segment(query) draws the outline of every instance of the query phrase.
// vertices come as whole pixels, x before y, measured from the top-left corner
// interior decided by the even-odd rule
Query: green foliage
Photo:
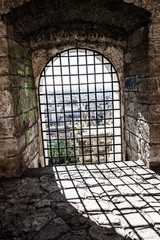
[[[48,154],[50,161],[49,159],[50,164],[61,163],[61,164],[66,163],[66,164],[70,163],[74,163],[78,162],[79,158],[76,156],[74,155],[77,155],[77,151],[78,149],[74,147],[74,142],[70,140],[59,140],[59,144],[58,145],[58,140],[52,140],[51,143],[51,149],[53,150],[48,150]],[[50,144],[48,140],[48,148],[50,148]]]

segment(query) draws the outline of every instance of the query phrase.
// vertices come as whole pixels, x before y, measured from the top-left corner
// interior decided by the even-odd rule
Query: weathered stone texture
[[[8,56],[8,43],[6,38],[1,38],[0,36],[0,57],[7,56]]]
[[[159,124],[155,123],[156,124],[151,124],[150,127],[150,137],[151,143],[160,143],[160,129]]]
[[[11,80],[10,76],[0,76],[0,90],[8,88],[11,89]]]
[[[16,157],[5,158],[1,158],[0,161],[0,178],[5,177],[9,178],[14,177],[18,177],[18,176],[20,177],[23,171],[22,162],[20,158],[18,157],[20,156],[16,156]]]
[[[25,140],[24,136],[23,136],[18,139],[6,139],[0,140],[0,154],[1,158],[10,157],[12,157],[19,154],[24,149],[25,145]]]
[[[6,117],[10,116],[14,116],[14,107],[13,100],[12,91],[10,90],[11,91],[5,90],[1,90],[3,91],[0,91],[1,100],[0,105],[0,116]]]
[[[9,62],[9,58],[7,57],[0,57],[0,76],[9,75],[10,67]]]
[[[0,138],[2,138],[2,137],[6,139],[7,138],[12,138],[14,136],[15,130],[15,121],[14,117],[10,118],[0,118]]]

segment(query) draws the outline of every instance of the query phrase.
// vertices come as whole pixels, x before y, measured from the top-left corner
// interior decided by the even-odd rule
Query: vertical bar
[[[57,95],[55,87],[54,71],[53,60],[53,58],[52,61],[52,67],[53,81],[53,85],[55,100],[55,109],[56,119],[56,123],[57,137],[58,152],[58,161],[60,164],[60,149],[59,151],[60,147],[59,138],[58,123],[57,108],[57,100],[56,99]],[[57,159],[56,162],[57,164]]]
[[[113,127],[113,160],[115,163],[115,132],[114,127],[115,129],[114,124],[114,109],[113,94],[113,76],[112,67],[112,63],[111,65],[111,76],[112,90],[112,108],[113,116],[112,117],[113,125],[112,129]]]
[[[52,152],[51,143],[50,130],[50,126],[49,115],[48,100],[47,88],[46,79],[46,73],[44,68],[44,72],[45,86],[45,90],[46,94],[45,95],[46,97],[47,111],[48,127],[49,133],[49,142],[50,148],[51,162],[52,160]],[[47,143],[47,152],[48,150],[48,141]]]
[[[99,137],[98,133],[99,135],[98,120],[98,115],[97,102],[99,102],[97,95],[97,92],[98,94],[96,83],[97,85],[96,80],[96,65],[95,61],[96,55],[95,57],[95,52],[93,53],[94,55],[94,82],[95,86],[96,100],[95,98],[96,102],[96,124],[97,122],[96,126],[96,130],[97,136],[95,136],[95,137],[97,141],[97,147],[96,145],[97,149],[97,156],[95,157],[98,157],[98,165],[100,163],[99,154]]]
[[[63,77],[62,66],[63,68],[62,64],[62,60],[61,59],[63,56],[60,56],[60,73],[62,82],[62,95],[64,110],[64,128],[65,138],[64,136],[65,140],[64,138],[65,142],[65,149],[66,155],[65,156],[67,160],[68,158],[68,151],[67,136],[66,121],[66,114],[65,110],[64,97],[64,90],[63,85],[64,87]],[[61,145],[60,144],[61,149],[63,149]]]
[[[42,117],[41,104],[42,106],[40,99],[41,101],[41,97],[42,95],[40,93],[40,85],[38,89],[39,99],[39,107],[40,111],[41,125],[42,134],[43,148],[44,162],[46,167],[46,160],[44,146],[44,142],[43,129],[42,121]],[[41,78],[44,71],[43,69],[43,71],[40,78],[40,82],[41,82]]]
[[[79,64],[79,55],[78,57],[79,52],[78,54],[78,49],[76,50],[77,52],[77,64],[78,78],[78,82],[79,92],[79,96],[80,110],[80,121],[81,135],[81,140],[82,148],[82,152],[81,156],[82,154],[82,160],[84,166],[84,153],[83,138],[82,123],[82,115],[81,102],[82,104],[81,98],[81,94],[80,83],[80,79]]]
[[[71,73],[70,66],[70,62],[69,49],[68,51],[68,57],[69,71],[69,79],[70,89],[71,101],[71,105],[72,119],[72,124],[73,136],[74,148],[74,152],[75,164],[76,162],[76,151],[75,136],[75,132],[74,123],[73,108],[72,94],[72,90],[71,85],[72,85],[71,80]],[[72,157],[71,158],[72,160]]]
[[[104,108],[104,124],[105,138],[105,149],[106,161],[107,163],[107,157],[108,159],[107,152],[107,142],[106,137],[107,139],[106,128],[107,130],[106,125],[106,105],[105,92],[106,94],[105,88],[104,73],[104,66],[105,68],[104,62],[104,58],[102,55],[102,71],[103,85],[103,94]]]
[[[90,116],[90,112],[91,114],[90,108],[89,93],[89,87],[88,72],[88,66],[87,62],[88,64],[87,57],[87,51],[85,48],[85,52],[86,66],[86,70],[87,84],[87,91],[88,105],[88,109],[89,123],[89,135],[90,149],[90,160],[92,165],[92,155],[91,140],[91,124],[90,119],[91,121]]]

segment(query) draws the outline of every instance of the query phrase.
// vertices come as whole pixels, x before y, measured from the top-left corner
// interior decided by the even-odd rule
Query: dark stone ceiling
[[[145,25],[149,21],[150,13],[143,9],[139,8],[132,4],[125,3],[121,0],[80,0],[82,1],[74,0],[33,0],[18,8],[13,10],[7,15],[7,19],[8,23],[14,26],[14,30],[18,33],[23,36],[29,36],[39,32],[44,29],[53,28],[57,30],[67,27],[73,28],[82,27],[96,29],[102,28],[115,33],[122,36],[126,36],[129,32],[134,30],[141,26]]]

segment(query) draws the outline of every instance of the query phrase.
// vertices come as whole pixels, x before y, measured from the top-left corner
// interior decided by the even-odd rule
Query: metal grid
[[[122,155],[121,122],[120,97],[119,80],[115,69],[111,63],[103,55],[91,50],[83,49],[71,49],[62,53],[51,59],[44,69],[41,75],[39,87],[39,96],[41,119],[44,154],[45,162],[46,166],[56,164],[73,164],[80,163],[84,164],[101,163],[112,161],[122,161]]]

